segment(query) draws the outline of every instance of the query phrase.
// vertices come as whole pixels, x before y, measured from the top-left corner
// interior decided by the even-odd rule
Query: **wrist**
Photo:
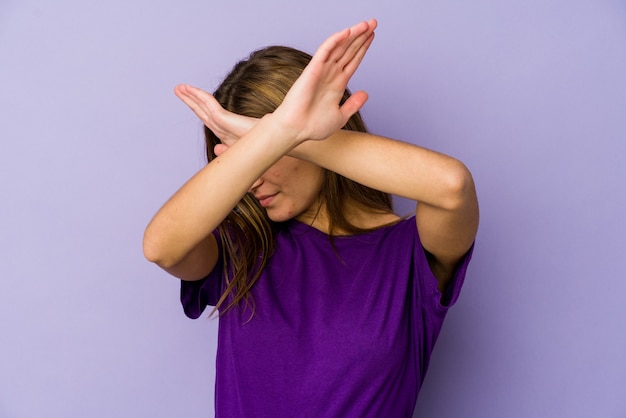
[[[272,113],[269,113],[257,120],[253,128],[244,136],[255,142],[260,141],[264,143],[264,147],[268,150],[273,149],[285,154],[288,153],[302,142],[298,138],[297,131],[284,125],[278,117]]]
[[[288,123],[281,113],[280,108],[273,113],[267,114],[260,119],[259,124],[263,124],[272,133],[275,143],[279,143],[287,147],[290,151],[304,142],[308,139],[302,130],[292,124]]]

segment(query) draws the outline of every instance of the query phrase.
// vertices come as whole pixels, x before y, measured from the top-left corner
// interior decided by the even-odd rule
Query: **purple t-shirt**
[[[448,308],[457,300],[471,255],[471,249],[458,267],[455,277],[443,298],[437,288],[437,281],[430,270],[413,217],[371,232],[345,237],[335,237],[335,252],[327,235],[303,223],[290,220],[278,234],[275,252],[252,291],[257,310],[250,321],[250,310],[234,308],[219,318],[215,403],[216,417],[411,417],[433,348]],[[182,282],[181,299],[186,315],[194,319],[199,317],[207,305],[215,305],[223,288],[221,260],[207,278],[196,282]]]

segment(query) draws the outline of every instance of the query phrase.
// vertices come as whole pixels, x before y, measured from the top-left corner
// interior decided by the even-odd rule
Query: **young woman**
[[[192,177],[158,212],[145,231],[144,256],[182,280],[181,299],[187,316],[198,318],[208,304],[220,311],[215,401],[217,417],[410,417],[447,309],[459,295],[478,225],[478,207],[472,176],[460,161],[424,148],[367,133],[358,112],[368,98],[366,92],[348,93],[346,86],[374,38],[375,19],[331,35],[312,56],[287,47],[271,47],[256,52],[237,65],[213,95],[184,84],[174,90],[205,124],[209,164]],[[414,218],[401,219],[392,211],[390,193],[418,201]]]

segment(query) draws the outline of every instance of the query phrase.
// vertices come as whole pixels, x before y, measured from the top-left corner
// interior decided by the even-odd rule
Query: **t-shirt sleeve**
[[[425,252],[418,235],[413,246],[415,295],[417,304],[414,321],[418,338],[420,368],[423,378],[428,368],[431,354],[440,333],[444,320],[449,308],[457,302],[463,285],[469,263],[473,252],[474,244],[459,262],[453,278],[448,285],[443,296],[438,289],[438,282],[430,268]]]
[[[448,285],[443,296],[438,289],[438,282],[431,270],[423,247],[419,238],[419,233],[418,233],[416,245],[414,246],[417,276],[417,290],[421,297],[421,302],[424,308],[428,310],[438,311],[444,314],[452,306],[457,302],[464,282],[468,266],[473,254],[474,243],[461,259],[458,264],[455,271],[454,276]]]
[[[448,308],[455,304],[458,299],[466,275],[467,269],[473,253],[474,245],[474,243],[463,257],[457,266],[454,277],[448,285],[442,298],[441,298],[440,306]]]
[[[194,281],[189,281],[181,280],[181,287],[180,298],[183,309],[186,316],[192,319],[197,319],[203,312],[207,306],[215,306],[221,296],[222,291],[223,275],[222,245],[218,233],[214,232],[218,245],[218,261],[210,274],[206,277],[200,280]]]

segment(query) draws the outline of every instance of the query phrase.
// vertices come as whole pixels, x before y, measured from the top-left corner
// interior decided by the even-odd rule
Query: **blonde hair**
[[[250,194],[246,194],[217,229],[221,239],[226,287],[215,308],[224,313],[242,301],[250,308],[253,316],[255,307],[250,291],[273,253],[276,232],[280,225],[270,220],[265,211]],[[238,62],[214,93],[215,97],[224,108],[232,112],[250,117],[259,118],[274,111],[281,103],[292,85],[309,62],[312,56],[298,50],[282,46],[272,46],[254,52],[245,60]],[[320,196],[328,216],[331,245],[333,232],[339,230],[354,234],[368,231],[352,224],[345,215],[345,209],[348,204],[357,205],[368,210],[385,213],[392,212],[392,201],[390,195],[362,185],[326,169]],[[221,141],[211,130],[205,127],[206,147],[207,158],[209,162],[216,158],[213,147]],[[367,132],[365,125],[358,112],[350,118],[344,129]],[[351,95],[346,89],[342,102]]]

